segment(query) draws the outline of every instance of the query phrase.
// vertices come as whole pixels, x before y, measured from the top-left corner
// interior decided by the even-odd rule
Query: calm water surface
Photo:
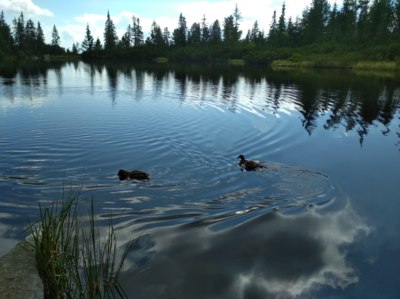
[[[400,160],[400,79],[392,74],[373,75],[336,72],[188,69],[174,69],[92,66],[80,62],[44,68],[2,69],[0,75],[0,254],[4,253],[26,235],[25,225],[38,219],[38,202],[46,203],[61,197],[64,189],[80,188],[83,202],[94,198],[99,227],[105,226],[111,214],[116,227],[121,248],[132,238],[137,239],[129,252],[121,282],[130,298],[331,298],[400,298],[400,216],[399,180]],[[140,169],[150,173],[149,182],[119,181],[116,174],[119,169]],[[240,154],[266,162],[267,168],[256,172],[240,171],[236,157]]]

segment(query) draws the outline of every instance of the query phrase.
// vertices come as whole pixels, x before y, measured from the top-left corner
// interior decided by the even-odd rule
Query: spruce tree
[[[285,14],[286,8],[285,3],[283,3],[280,18],[279,16],[278,29],[279,33],[282,34],[285,32],[286,32],[286,25]]]
[[[235,30],[236,32],[235,25],[234,17],[231,15],[227,17],[225,17],[223,27],[224,43],[232,44],[236,41],[236,37]]]
[[[25,37],[25,25],[24,16],[22,12],[21,13],[17,20],[15,17],[13,21],[14,29],[13,27],[14,35],[14,39],[16,47],[21,50],[23,49]]]
[[[104,49],[106,50],[110,50],[116,47],[116,46],[118,39],[116,32],[115,26],[111,18],[110,17],[109,10],[107,13],[107,19],[105,23],[104,38]]]
[[[313,0],[310,8],[304,11],[303,16],[303,21],[304,29],[303,27],[304,41],[306,43],[311,43],[319,41],[323,39],[325,33],[329,18],[330,6],[327,0]]]
[[[164,39],[162,31],[159,25],[154,21],[153,22],[151,26],[150,36],[148,42],[149,43],[156,46],[164,46],[165,44],[165,39]]]
[[[140,19],[133,16],[132,19],[133,23],[132,27],[133,45],[137,47],[142,45],[144,41],[142,28],[140,24]]]
[[[59,47],[60,45],[60,38],[58,32],[58,31],[55,25],[53,25],[52,34],[52,38],[51,45],[55,47]]]
[[[45,48],[45,36],[42,28],[40,22],[37,23],[36,36],[36,42],[37,48],[40,53],[44,53],[43,52]]]
[[[222,40],[222,32],[220,24],[218,20],[215,20],[213,24],[211,26],[209,32],[210,30],[210,43],[215,44],[217,44],[221,42]]]
[[[13,46],[13,39],[11,34],[11,30],[9,26],[5,21],[5,19],[3,11],[2,11],[0,15],[0,52],[4,52],[7,53],[11,52],[11,50]]]
[[[350,42],[354,40],[356,30],[357,14],[358,5],[356,0],[344,0],[342,7],[338,15],[338,23],[335,25],[339,26],[340,34],[341,39],[345,42]]]
[[[193,23],[189,31],[188,36],[188,44],[195,45],[197,45],[201,43],[201,28],[200,24],[195,22],[196,23]]]
[[[163,35],[164,43],[167,47],[168,45],[169,47],[171,38],[171,33],[169,32],[168,27],[165,27],[163,31]]]
[[[94,39],[91,33],[89,26],[89,24],[87,24],[86,29],[85,37],[83,41],[81,46],[83,51],[87,51],[89,52],[93,50],[94,44]]]
[[[126,48],[130,48],[132,46],[133,42],[133,37],[131,25],[129,24],[126,31],[122,37],[119,44],[123,47]]]
[[[187,26],[186,19],[181,13],[179,17],[178,26],[173,32],[173,40],[175,45],[178,46],[182,47],[186,45],[187,39]]]
[[[29,53],[33,53],[37,52],[36,38],[37,34],[36,29],[34,22],[30,19],[26,22],[25,31],[25,36],[23,48],[24,50],[25,51]]]
[[[255,21],[251,30],[248,34],[248,41],[254,42],[255,44],[259,44],[263,42],[264,38],[264,34],[259,28],[258,21]]]
[[[276,14],[276,10],[274,10],[270,27],[268,35],[268,42],[272,43],[270,44],[275,44],[277,43],[278,29],[277,19]]]
[[[239,30],[240,24],[240,20],[242,19],[241,14],[238,8],[238,6],[236,3],[235,9],[233,15],[234,20],[234,24],[235,32],[234,30],[235,40],[238,41],[239,41],[241,37],[242,33],[243,32]]]
[[[378,44],[388,42],[390,37],[394,22],[394,17],[391,4],[391,0],[374,0],[370,8],[369,19],[369,33],[372,41]]]
[[[210,33],[209,28],[206,22],[206,18],[204,14],[203,17],[201,25],[201,43],[203,43],[204,44],[208,42],[210,38]]]
[[[78,47],[79,47],[78,43],[73,43],[72,48],[72,54],[77,55],[78,53]]]
[[[394,35],[394,40],[398,42],[400,41],[400,0],[395,0],[393,5],[394,19],[394,27],[393,31]]]
[[[102,46],[101,42],[99,38],[97,38],[94,46],[94,51],[98,51],[97,52],[102,50]]]

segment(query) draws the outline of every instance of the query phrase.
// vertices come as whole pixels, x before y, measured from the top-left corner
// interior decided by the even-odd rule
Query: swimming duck
[[[118,175],[120,180],[132,179],[139,180],[147,180],[149,179],[149,175],[146,173],[142,171],[138,170],[129,171],[123,170],[122,169],[118,171]]]
[[[265,168],[265,167],[261,162],[253,160],[246,160],[244,156],[245,155],[240,155],[236,158],[240,159],[239,166],[247,171],[253,171],[260,168]]]

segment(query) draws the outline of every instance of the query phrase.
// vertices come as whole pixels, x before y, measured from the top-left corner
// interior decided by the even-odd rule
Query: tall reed
[[[128,243],[121,257],[117,260],[117,248],[115,232],[111,219],[109,220],[107,237],[103,241],[96,226],[93,199],[91,203],[89,213],[89,224],[85,225],[78,217],[78,207],[79,191],[70,191],[67,197],[57,201],[46,207],[40,204],[40,223],[28,225],[33,237],[32,245],[35,251],[36,266],[43,283],[45,298],[128,298],[117,281],[132,241]]]

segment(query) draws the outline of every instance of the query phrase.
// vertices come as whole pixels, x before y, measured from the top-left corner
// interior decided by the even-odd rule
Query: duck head
[[[237,157],[237,158],[241,160],[245,160],[244,154],[243,156],[242,154]]]

